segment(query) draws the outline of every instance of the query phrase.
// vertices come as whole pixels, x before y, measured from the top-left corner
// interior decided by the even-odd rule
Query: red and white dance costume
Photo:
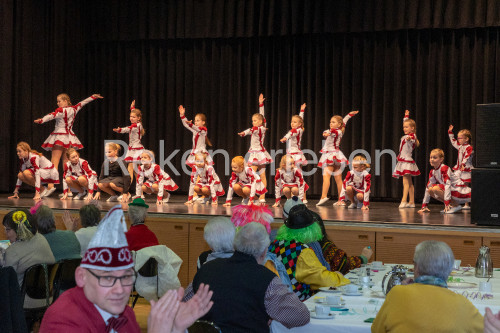
[[[157,200],[159,201],[163,200],[164,191],[174,191],[178,189],[178,187],[168,174],[163,170],[162,170],[158,164],[152,163],[148,169],[145,168],[145,165],[139,165],[138,169],[136,185],[136,196],[141,196],[143,193],[142,189],[142,185],[152,189],[153,184],[158,184],[158,189]]]
[[[192,149],[190,154],[185,163],[192,168],[195,164],[195,155],[200,152],[206,156],[206,160],[209,165],[213,165],[214,163],[206,148],[207,127],[201,126],[199,127],[193,124],[193,122],[189,122],[185,116],[181,116],[181,120],[183,125],[189,130],[193,133],[192,144]]]
[[[303,178],[302,171],[298,168],[295,167],[288,171],[281,169],[277,169],[275,177],[275,192],[276,202],[279,202],[283,194],[283,190],[285,187],[292,188],[298,188],[299,192],[298,197],[302,200],[305,192],[309,189],[309,187]]]
[[[263,145],[267,128],[265,127],[266,123],[265,118],[262,124],[262,125],[257,127],[255,126],[244,131],[243,130],[244,136],[251,135],[250,149],[248,150],[249,156],[248,155],[247,165],[250,166],[254,165],[255,166],[270,164],[272,162],[272,158]],[[259,113],[264,117],[265,117],[264,110],[264,105],[263,103],[259,105]]]
[[[360,172],[354,170],[350,170],[347,174],[344,180],[339,201],[345,201],[345,193],[348,186],[351,186],[354,190],[356,192],[354,195],[354,201],[357,202],[356,193],[361,193],[363,194],[363,206],[369,206],[369,199],[371,188],[371,176],[367,170]]]
[[[417,176],[421,174],[415,162],[412,157],[412,153],[416,146],[416,141],[417,139],[415,133],[411,133],[401,137],[400,145],[399,149],[399,153],[397,157],[397,163],[392,176],[398,178],[408,174],[412,176]],[[409,118],[409,116],[405,116],[403,122]]]
[[[77,149],[82,149],[83,146],[72,130],[76,116],[83,106],[95,100],[95,98],[91,96],[75,105],[62,108],[58,108],[53,112],[46,115],[37,123],[41,124],[56,119],[55,129],[49,136],[41,146],[46,150],[51,151],[54,146],[60,146],[66,149],[71,148]]]
[[[64,165],[63,184],[63,193],[66,194],[69,189],[66,178],[71,178],[72,180],[76,180],[82,176],[86,178],[88,182],[88,193],[92,194],[95,191],[97,191],[98,187],[97,175],[95,171],[90,168],[89,164],[86,160],[79,158],[78,164],[73,164],[69,161]]]
[[[471,171],[473,168],[472,163],[473,147],[467,143],[460,145],[455,138],[453,132],[449,131],[449,137],[452,144],[458,151],[458,156],[456,165],[453,168],[454,171],[460,179],[464,182],[471,183]],[[463,167],[463,170],[460,168]]]
[[[201,189],[203,188],[207,188],[210,190],[212,201],[213,203],[217,202],[217,197],[222,196],[226,193],[225,192],[220,181],[220,180],[213,167],[208,165],[203,168],[200,168],[196,166],[193,166],[190,181],[189,193],[188,202],[193,200],[195,186],[197,186]]]
[[[458,203],[462,204],[463,203],[470,202],[471,198],[471,188],[465,185],[456,175],[452,173],[451,168],[443,164],[442,164],[437,168],[431,170],[429,174],[429,180],[427,184],[425,194],[422,205],[422,208],[427,207],[431,197],[428,191],[428,189],[438,185],[444,192],[444,202],[447,207],[449,205],[452,199]]]
[[[59,174],[52,163],[44,156],[41,156],[37,154],[29,152],[28,158],[20,160],[20,164],[19,171],[22,172],[25,170],[29,170],[33,174],[35,178],[35,187],[37,192],[41,191],[40,190],[41,183],[48,183],[59,184]],[[21,180],[17,178],[16,187],[18,191],[22,184]]]
[[[322,155],[318,163],[318,167],[324,167],[334,165],[347,165],[349,164],[348,160],[342,152],[339,147],[344,133],[341,128],[333,128],[324,131],[323,134],[327,134],[330,135],[326,138],[325,143],[321,151]],[[345,127],[347,123],[355,114],[350,113],[343,118],[343,126]]]
[[[231,178],[229,182],[229,187],[226,200],[226,203],[231,203],[233,195],[233,185],[238,184],[243,188],[245,187],[250,188],[250,193],[249,197],[252,202],[254,200],[255,194],[259,196],[266,193],[267,191],[259,176],[256,173],[251,167],[246,166],[242,172],[238,173],[232,172]]]
[[[295,162],[295,165],[299,167],[307,165],[307,160],[301,150],[301,142],[303,135],[304,130],[300,127],[295,129],[292,128],[284,137],[287,141],[287,149],[286,154],[292,156]],[[304,117],[304,110],[300,110],[299,115],[303,120]]]
[[[142,135],[141,133],[143,129],[141,121],[136,123],[134,123],[127,127],[118,128],[118,133],[129,133],[129,141],[128,150],[126,154],[124,161],[130,163],[140,161],[140,155],[144,152],[144,148],[141,142]]]

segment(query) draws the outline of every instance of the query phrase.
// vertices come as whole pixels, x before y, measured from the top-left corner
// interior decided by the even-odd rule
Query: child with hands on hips
[[[352,164],[352,169],[347,174],[343,184],[340,199],[345,206],[345,197],[352,203],[348,208],[360,208],[363,210],[369,210],[369,199],[371,187],[371,176],[368,171],[370,167],[364,155],[358,155],[354,157]]]
[[[293,157],[296,166],[301,169],[303,165],[307,165],[307,161],[304,155],[301,150],[301,141],[303,136],[304,130],[304,114],[306,106],[306,103],[302,103],[300,110],[299,115],[293,115],[291,121],[291,130],[279,141],[283,143],[289,141],[289,144],[287,146],[287,154]],[[301,199],[304,204],[308,203],[307,202],[306,198],[305,193]]]
[[[125,158],[125,162],[129,163],[127,168],[132,182],[134,173],[134,164],[140,163],[140,157],[144,149],[141,140],[145,133],[145,130],[142,124],[142,110],[135,108],[135,100],[131,102],[130,111],[130,116],[129,118],[131,125],[127,127],[118,127],[113,129],[114,132],[119,133],[129,133],[129,141],[128,150]]]
[[[211,197],[213,207],[218,205],[217,198],[225,194],[219,178],[214,169],[209,163],[205,154],[201,153],[197,153],[195,156],[195,163],[193,166],[190,181],[189,194],[188,201],[184,204],[189,205],[193,205],[193,197],[195,193],[200,197],[205,196],[205,202],[208,202]]]
[[[178,189],[178,187],[168,174],[157,164],[154,163],[154,152],[145,149],[140,156],[141,164],[137,168],[136,194],[134,198],[144,198],[143,193],[152,194],[157,192],[157,199],[156,204],[161,205],[168,202],[170,197],[169,191],[174,191]],[[167,190],[165,199],[163,198],[165,190],[166,192]]]
[[[457,164],[452,168],[457,177],[461,179],[465,183],[470,186],[471,180],[471,170],[473,169],[472,162],[472,156],[474,152],[471,144],[472,138],[471,132],[467,129],[463,129],[458,132],[457,139],[455,139],[453,132],[453,125],[450,125],[448,131],[449,137],[452,144],[458,151]],[[466,202],[462,209],[469,210],[470,208],[469,204]]]
[[[63,195],[60,200],[66,200],[71,189],[77,190],[78,194],[72,200],[80,200],[85,196],[85,201],[90,201],[93,197],[94,190],[97,190],[97,176],[96,171],[92,170],[88,162],[80,157],[79,153],[74,148],[69,148],[66,152],[66,156],[69,161],[64,164],[63,185]]]
[[[105,151],[106,159],[103,163],[101,169],[98,186],[98,190],[94,195],[94,200],[99,200],[101,196],[101,190],[107,193],[111,196],[105,201],[110,202],[115,202],[120,201],[124,203],[128,202],[130,196],[129,191],[131,178],[122,170],[119,160],[118,162],[118,155],[121,147],[116,143],[108,142],[105,147]],[[116,193],[123,193],[120,197]]]
[[[303,178],[301,170],[295,166],[295,162],[294,158],[290,155],[284,155],[280,162],[280,168],[276,170],[275,183],[275,193],[276,199],[275,203],[272,207],[279,207],[280,205],[281,196],[284,195],[288,200],[293,196],[298,196],[302,201],[302,198],[309,187]]]
[[[261,93],[259,96],[259,113],[252,114],[252,125],[254,126],[237,134],[242,137],[250,135],[251,139],[248,160],[247,164],[257,173],[264,187],[267,187],[267,181],[265,173],[265,166],[271,163],[272,159],[270,155],[264,147],[265,134],[267,130],[265,126],[266,122],[264,114],[264,103],[265,99]],[[263,204],[265,204],[265,196],[263,193],[258,200]]]
[[[340,200],[342,188],[342,173],[343,169],[349,162],[340,149],[341,140],[344,134],[347,122],[360,111],[352,111],[343,118],[339,115],[334,115],[330,120],[330,129],[323,132],[323,136],[325,139],[325,143],[321,151],[322,155],[318,164],[323,170],[323,177],[322,194],[317,206],[323,205],[329,200],[328,194],[330,187],[331,177],[333,174],[337,188],[339,200],[332,205],[336,206],[340,206],[344,203]]]
[[[234,192],[242,197],[243,199],[242,203],[250,205],[253,204],[255,195],[264,195],[267,191],[260,178],[252,168],[245,165],[245,159],[241,156],[237,156],[232,159],[231,166],[233,172],[229,183],[229,187],[225,204],[222,206],[231,206],[232,197]]]
[[[73,125],[77,114],[83,106],[97,99],[101,99],[103,98],[100,94],[95,94],[73,106],[69,96],[65,93],[57,95],[57,102],[58,108],[53,112],[46,115],[42,118],[34,120],[35,123],[40,124],[56,119],[56,121],[54,130],[42,145],[45,150],[52,151],[51,161],[54,165],[56,171],[57,169],[62,155],[64,165],[67,162],[66,155],[63,155],[68,148],[82,149],[83,146],[72,130]]]
[[[471,196],[471,189],[462,182],[456,175],[451,172],[451,168],[443,164],[444,156],[443,150],[439,149],[433,149],[430,154],[430,163],[433,168],[430,172],[429,176],[429,180],[427,184],[421,210],[418,211],[419,213],[430,212],[428,206],[431,196],[445,204],[445,209],[440,212],[449,214],[457,212],[461,210],[460,203],[470,202]]]
[[[15,189],[13,195],[8,197],[10,199],[15,199],[19,198],[19,189],[23,182],[35,188],[35,193],[34,200],[38,200],[53,193],[55,190],[54,184],[59,184],[59,173],[52,163],[43,155],[30,147],[28,143],[24,142],[18,142],[16,149],[17,155],[19,159],[19,171]],[[42,182],[48,184],[48,187],[41,187]]]
[[[414,187],[412,177],[420,175],[420,172],[415,162],[412,157],[412,153],[415,148],[419,146],[419,142],[416,136],[416,124],[414,120],[409,118],[410,112],[409,110],[405,110],[405,115],[403,121],[403,130],[405,135],[401,137],[399,149],[399,153],[397,157],[397,163],[392,176],[396,178],[403,177],[403,196],[399,208],[415,208],[414,191]]]

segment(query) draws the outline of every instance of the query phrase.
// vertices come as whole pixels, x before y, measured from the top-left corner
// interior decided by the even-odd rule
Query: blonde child
[[[428,206],[431,196],[445,204],[445,209],[440,212],[449,214],[457,212],[461,210],[460,203],[470,202],[471,194],[471,189],[463,183],[464,182],[454,174],[449,167],[443,164],[444,156],[443,150],[439,149],[433,149],[430,154],[430,163],[433,168],[430,172],[428,181],[421,209],[418,213],[430,212]]]
[[[83,146],[72,130],[73,125],[77,114],[83,106],[97,99],[101,99],[103,98],[100,94],[95,94],[73,106],[67,93],[62,93],[57,96],[57,104],[58,108],[53,112],[46,115],[42,118],[34,120],[35,123],[40,124],[56,119],[56,121],[54,130],[45,141],[42,145],[42,148],[48,151],[52,151],[51,161],[57,171],[61,156],[63,157],[63,163],[66,164],[67,160],[64,154],[67,148],[83,149]]]
[[[409,118],[410,112],[409,110],[405,110],[405,115],[403,121],[403,130],[405,135],[401,137],[399,149],[399,153],[397,157],[397,163],[392,176],[396,178],[403,177],[403,196],[399,208],[415,208],[414,191],[414,187],[412,177],[420,175],[420,172],[415,162],[412,157],[412,153],[415,148],[419,146],[419,142],[416,136],[416,124],[414,120]],[[409,197],[409,201],[407,202],[408,197]]]
[[[370,167],[364,155],[358,155],[354,157],[352,164],[352,170],[349,170],[343,183],[340,199],[344,206],[346,197],[352,204],[347,208],[360,208],[363,210],[369,210],[369,199],[371,187],[371,176],[368,171]]]
[[[347,122],[360,111],[352,111],[343,118],[338,115],[334,115],[330,120],[330,129],[323,132],[323,136],[325,139],[325,143],[321,151],[322,155],[318,164],[323,170],[323,177],[322,194],[317,206],[325,204],[329,200],[328,194],[330,187],[331,177],[333,174],[337,188],[339,200],[332,205],[339,206],[343,205],[342,201],[340,200],[342,188],[342,173],[343,169],[349,162],[340,149],[341,140],[344,134]]]
[[[452,144],[458,151],[457,163],[453,168],[455,175],[465,183],[470,185],[471,181],[471,170],[473,169],[472,162],[472,156],[474,153],[473,148],[471,144],[472,138],[471,132],[467,129],[463,129],[458,132],[457,140],[456,140],[452,131],[453,129],[453,125],[450,125],[448,131],[449,137]],[[462,209],[466,210],[470,210],[469,202],[465,204]]]
[[[208,202],[210,197],[212,200],[212,206],[218,206],[217,198],[225,194],[219,178],[214,169],[209,163],[205,154],[201,153],[197,153],[195,156],[195,164],[193,165],[190,182],[188,201],[184,204],[189,205],[193,205],[193,197],[195,193],[200,197],[206,197],[205,201]]]
[[[306,103],[301,105],[299,115],[293,115],[291,121],[291,130],[279,141],[283,143],[289,141],[289,143],[287,146],[287,154],[293,157],[296,166],[301,169],[303,165],[307,165],[307,161],[304,155],[301,150],[301,141],[303,136],[304,130],[304,123],[303,119],[306,106]],[[308,203],[306,199],[305,192],[301,199],[304,204]]]
[[[84,200],[90,201],[93,197],[94,190],[97,190],[97,175],[95,171],[91,169],[89,163],[85,160],[80,158],[80,154],[73,148],[66,149],[66,156],[69,161],[64,164],[63,185],[63,195],[60,200],[66,200],[71,188],[77,190],[79,193],[72,200],[80,200],[85,196]]]
[[[252,114],[252,125],[254,126],[237,134],[242,137],[250,135],[251,137],[249,153],[247,164],[249,166],[257,173],[264,187],[267,187],[267,180],[265,170],[266,165],[271,163],[272,159],[270,155],[264,147],[264,141],[267,128],[265,127],[266,123],[264,109],[264,103],[265,99],[261,93],[259,96],[259,113]],[[260,203],[265,205],[265,194],[262,194],[259,199]]]
[[[195,154],[200,153],[205,155],[209,165],[213,165],[213,162],[206,148],[206,145],[213,146],[207,136],[206,118],[205,114],[201,113],[196,114],[194,118],[194,122],[189,120],[185,116],[185,109],[181,104],[178,108],[181,119],[183,126],[193,133],[192,144],[192,149],[190,155],[186,160],[186,164],[192,168],[195,164]]]
[[[121,133],[129,133],[129,141],[128,150],[125,158],[125,162],[129,163],[127,168],[130,176],[131,182],[133,181],[134,169],[134,164],[140,163],[140,157],[144,149],[141,140],[145,133],[145,130],[142,124],[142,118],[143,120],[142,111],[139,109],[135,108],[135,100],[131,103],[130,110],[130,119],[131,125],[127,127],[120,128],[118,127],[113,129],[114,132]]]
[[[308,189],[309,187],[303,178],[302,172],[300,168],[296,167],[294,158],[290,155],[284,155],[280,162],[280,168],[276,170],[275,183],[275,194],[276,200],[273,207],[279,207],[282,194],[289,200],[292,196],[298,196],[302,200],[304,194]]]
[[[19,142],[16,147],[17,156],[18,156],[20,164],[16,187],[13,195],[8,198],[11,199],[15,199],[19,198],[19,189],[23,182],[31,186],[35,187],[35,193],[34,200],[38,200],[53,193],[55,190],[54,184],[59,184],[59,173],[52,163],[43,155],[30,147],[28,143],[24,142]],[[48,187],[41,187],[42,182],[48,184]]]
[[[229,183],[229,187],[225,204],[222,206],[231,206],[232,197],[234,192],[242,197],[243,199],[242,203],[250,205],[253,204],[255,195],[261,195],[266,194],[267,190],[256,172],[250,167],[246,166],[244,158],[241,156],[237,156],[232,159],[231,165],[232,171],[232,175]]]
[[[94,195],[94,200],[99,200],[101,196],[101,190],[107,193],[111,196],[105,201],[110,202],[115,202],[119,201],[123,202],[127,202],[130,196],[128,193],[130,186],[130,177],[124,173],[118,161],[118,155],[121,147],[117,144],[111,142],[106,144],[105,149],[106,160],[103,162],[99,178],[98,190]],[[122,193],[121,201],[118,196],[117,193]]]
[[[139,197],[144,198],[143,193],[151,194],[158,193],[156,204],[161,205],[168,202],[170,197],[170,192],[178,189],[178,187],[168,174],[157,164],[154,163],[154,152],[145,149],[140,156],[141,161],[141,165],[138,166],[136,186],[136,195],[134,199]],[[164,191],[168,191],[164,200],[163,197]]]

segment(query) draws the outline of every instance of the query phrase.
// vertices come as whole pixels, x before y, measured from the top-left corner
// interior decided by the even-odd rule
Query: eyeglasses
[[[113,275],[101,276],[97,275],[90,270],[88,269],[86,270],[92,274],[92,275],[98,279],[98,284],[102,287],[113,287],[117,280],[120,280],[122,286],[130,286],[134,284],[136,279],[136,272],[132,275],[125,275],[120,277],[112,276]]]
[[[5,227],[5,232],[7,232],[13,229],[11,228]]]

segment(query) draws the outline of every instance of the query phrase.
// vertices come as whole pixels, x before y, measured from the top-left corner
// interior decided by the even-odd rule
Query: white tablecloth
[[[360,296],[348,296],[342,295],[342,299],[346,302],[345,306],[350,311],[332,311],[336,316],[332,319],[316,319],[312,318],[309,324],[298,328],[288,329],[276,321],[272,322],[271,327],[272,333],[290,332],[313,333],[367,333],[371,332],[371,323],[365,323],[364,320],[375,317],[383,303],[385,299],[381,297],[372,297],[381,294],[381,282],[385,274],[391,270],[392,265],[384,265],[384,271],[372,272],[372,278],[374,285],[372,288],[373,292]],[[488,298],[478,290],[479,282],[487,280],[478,278],[473,275],[474,269],[469,272],[452,276],[456,279],[460,279],[464,282],[475,283],[476,287],[460,288],[448,288],[451,290],[468,298],[478,309],[480,313],[484,315],[486,307],[490,307],[495,314],[500,310],[500,269],[494,271],[494,277],[490,279],[492,286],[492,293],[488,293],[493,297]],[[318,301],[330,294],[326,292],[319,292],[304,303],[313,311]],[[346,275],[347,278],[352,277],[357,277],[356,270]],[[463,272],[463,268],[458,272]]]

